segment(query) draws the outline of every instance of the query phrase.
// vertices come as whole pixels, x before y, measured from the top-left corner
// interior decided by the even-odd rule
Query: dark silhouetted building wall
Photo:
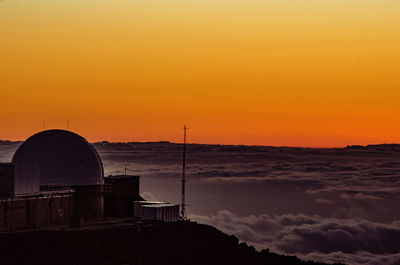
[[[3,197],[9,197],[13,195],[14,187],[14,183],[13,179],[14,175],[14,165],[11,163],[0,163],[0,198]]]
[[[110,176],[105,178],[104,199],[104,206],[105,216],[116,217],[134,217],[134,202],[139,200],[143,200],[139,194],[139,176],[125,175],[119,175],[117,176]]]
[[[14,197],[0,201],[0,231],[9,231],[21,229],[27,229],[44,227],[54,225],[67,225],[72,212],[72,194],[61,194],[59,195],[52,195],[28,198],[22,198]]]
[[[82,217],[84,221],[91,221],[104,219],[104,196],[103,198],[104,190],[104,185],[87,185],[83,186],[74,186],[71,188],[75,191],[73,195],[73,217]]]

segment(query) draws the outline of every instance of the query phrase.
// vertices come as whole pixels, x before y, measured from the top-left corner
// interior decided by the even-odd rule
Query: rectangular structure
[[[139,176],[125,175],[119,175],[117,176],[110,176],[105,178],[104,193],[104,210],[105,216],[114,217],[133,217],[134,213],[133,204],[134,206],[134,201],[139,201],[144,199],[139,196]]]
[[[13,195],[14,193],[14,167],[12,163],[0,163],[0,197],[9,197]]]
[[[53,195],[23,198],[25,197],[13,197],[6,199],[0,201],[0,231],[10,231],[22,229],[29,229],[55,225],[67,225],[72,212],[72,194],[61,194],[59,195]]]
[[[179,205],[170,204],[170,203],[150,201],[136,201],[134,204],[134,216],[140,218],[144,220],[155,220],[167,222],[176,222],[179,218]]]

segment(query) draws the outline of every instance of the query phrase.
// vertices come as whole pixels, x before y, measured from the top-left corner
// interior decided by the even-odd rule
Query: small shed
[[[167,222],[176,222],[179,218],[179,205],[171,204],[166,202],[148,201],[136,201],[134,204],[134,216],[144,220],[155,220]]]

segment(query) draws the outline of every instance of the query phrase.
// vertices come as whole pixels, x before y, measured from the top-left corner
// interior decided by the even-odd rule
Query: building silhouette
[[[145,219],[155,219],[167,221],[177,220],[179,213],[179,206],[156,202],[143,203],[144,199],[139,196],[139,176],[133,176],[125,175],[104,177],[104,171],[101,159],[94,147],[85,139],[77,134],[64,130],[46,130],[38,133],[30,137],[18,148],[13,157],[11,163],[0,163],[0,231],[36,228],[54,225],[60,225],[81,226],[87,222],[99,221],[107,217],[135,217]]]

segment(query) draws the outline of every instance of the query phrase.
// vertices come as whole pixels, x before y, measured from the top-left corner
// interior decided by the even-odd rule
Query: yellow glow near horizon
[[[400,33],[400,2],[385,0],[344,1],[246,0],[197,0],[97,1],[3,0],[0,4],[0,139],[24,139],[41,128],[44,118],[48,128],[65,128],[66,119],[70,120],[71,128],[91,140],[130,141],[154,141],[161,140],[180,141],[183,123],[191,123],[190,141],[202,143],[282,145],[303,146],[341,146],[349,144],[400,142]]]

